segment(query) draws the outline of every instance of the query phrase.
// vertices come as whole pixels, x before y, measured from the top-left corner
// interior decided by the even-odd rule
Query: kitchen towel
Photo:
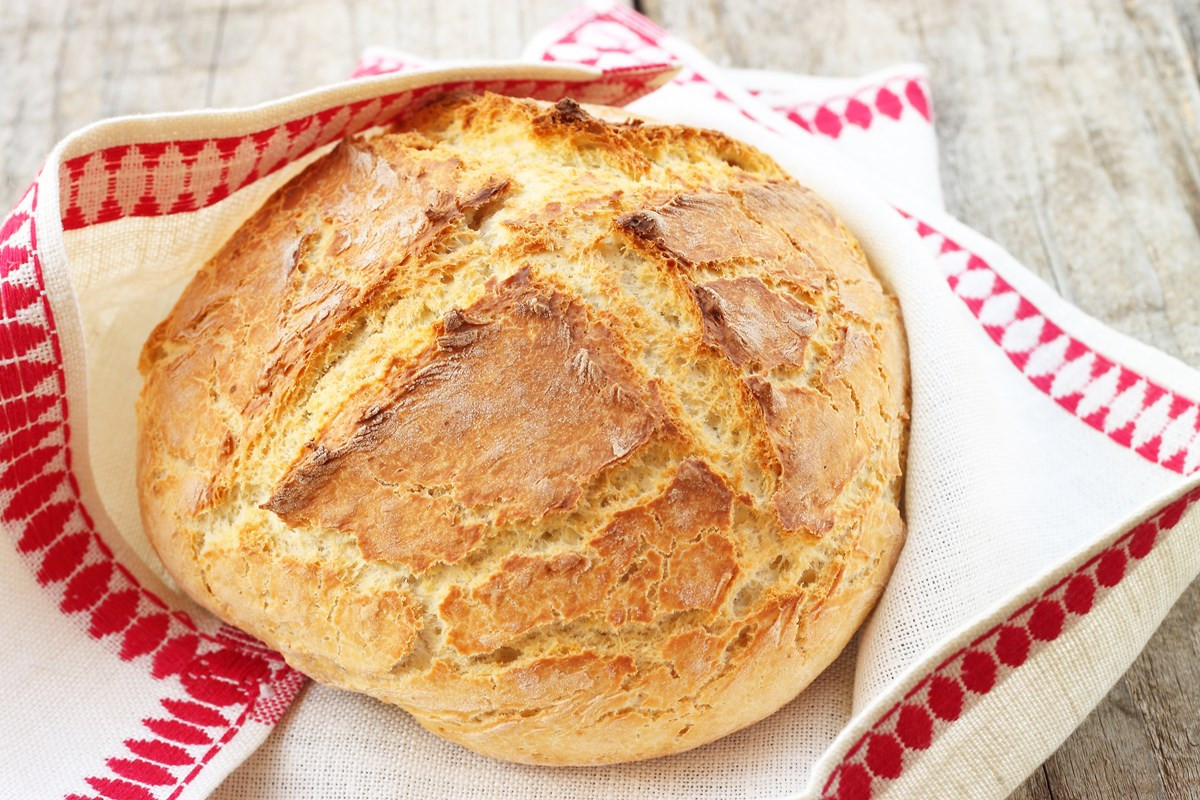
[[[692,48],[625,7],[588,5],[534,39],[524,64],[440,66],[378,50],[367,55],[354,81],[250,109],[151,116],[98,123],[63,140],[0,231],[0,528],[0,628],[9,646],[0,660],[6,719],[0,735],[0,795],[91,798],[651,797],[844,798],[1003,797],[1065,738],[1122,673],[1200,567],[1198,374],[1183,364],[1108,329],[1067,304],[996,245],[948,217],[941,206],[929,87],[923,70],[912,65],[842,81],[718,69]],[[176,594],[148,547],[137,517],[132,460],[137,349],[197,267],[280,184],[344,135],[378,127],[439,92],[465,90],[617,104],[658,119],[720,128],[761,148],[832,202],[902,303],[910,348],[914,404],[905,496],[909,539],[878,609],[850,648],[797,701],[755,726],[688,754],[610,768],[549,769],[494,762],[432,737],[402,712],[362,697],[310,684],[273,653]]]

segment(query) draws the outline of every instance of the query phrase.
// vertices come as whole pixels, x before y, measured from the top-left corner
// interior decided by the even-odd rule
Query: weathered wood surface
[[[1196,69],[1200,36],[1200,3],[1195,0],[967,0],[898,3],[893,0],[777,0],[741,4],[711,0],[644,0],[642,9],[725,65],[850,75],[911,58],[930,66],[941,143],[943,179],[950,212],[996,239],[1089,314],[1200,367],[1200,89]],[[527,36],[574,4],[572,0],[479,3],[471,0],[437,0],[400,6],[391,2],[217,0],[164,4],[129,1],[0,0],[0,205],[11,206],[57,138],[84,124],[109,115],[257,102],[341,78],[366,44],[384,44],[435,57],[516,57]],[[1143,654],[1085,723],[1010,800],[1200,798],[1200,587],[1198,583],[1181,599]]]

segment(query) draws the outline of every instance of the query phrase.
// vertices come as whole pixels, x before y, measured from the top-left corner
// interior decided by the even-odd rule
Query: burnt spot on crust
[[[444,316],[442,323],[442,334],[435,339],[435,345],[440,350],[452,350],[462,348],[475,343],[479,338],[480,330],[492,322],[485,319],[473,319],[457,309],[453,309]]]
[[[807,344],[817,327],[817,311],[788,295],[772,292],[760,279],[753,277],[740,277],[733,280],[720,279],[693,286],[693,292],[702,316],[703,340],[720,351],[734,364],[768,371],[780,365],[799,366],[803,364]]]
[[[609,524],[581,549],[548,556],[515,555],[504,560],[497,571],[474,589],[452,587],[439,611],[448,628],[447,641],[462,654],[477,654],[492,651],[519,635],[555,620],[571,620],[593,613],[615,627],[634,622],[651,622],[658,613],[692,609],[715,615],[738,569],[729,533],[733,495],[727,483],[698,458],[682,461],[666,490],[647,503],[616,513]]]
[[[568,140],[575,154],[590,166],[605,170],[616,169],[633,179],[640,179],[647,175],[653,165],[641,150],[645,143],[637,133],[638,127],[622,123],[610,122],[589,113],[573,99],[564,98],[551,107],[533,113],[529,120],[531,131],[535,137],[552,140]],[[597,150],[599,154],[588,154]]]
[[[523,269],[469,309],[450,311],[440,325],[434,345],[353,396],[303,456],[291,466],[264,506],[290,523],[315,523],[354,533],[367,559],[402,562],[419,571],[436,562],[460,559],[480,536],[483,525],[503,525],[574,507],[587,480],[646,443],[667,421],[653,388],[641,384],[602,324],[590,320],[581,303],[557,290],[537,285]]]
[[[550,120],[558,124],[575,124],[595,120],[573,98],[565,97],[557,102],[550,113]]]
[[[661,243],[665,234],[665,226],[663,218],[657,211],[651,209],[632,212],[618,217],[616,221],[618,228],[626,231],[639,239],[649,242]]]

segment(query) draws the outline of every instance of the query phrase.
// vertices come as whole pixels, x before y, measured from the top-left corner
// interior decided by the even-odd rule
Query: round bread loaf
[[[857,242],[820,198],[798,185],[764,154],[717,133],[685,127],[601,120],[567,99],[556,105],[485,95],[439,100],[385,134],[345,141],[277,192],[200,271],[142,351],[138,462],[144,527],[173,578],[202,605],[281,651],[291,664],[316,679],[398,704],[439,735],[498,758],[545,764],[592,764],[648,758],[699,746],[754,722],[786,704],[838,654],[877,600],[905,537],[899,509],[907,419],[907,359],[898,305],[875,278]]]

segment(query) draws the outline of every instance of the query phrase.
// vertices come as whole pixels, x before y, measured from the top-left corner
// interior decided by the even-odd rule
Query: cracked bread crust
[[[819,197],[794,183],[767,156],[715,132],[621,120],[621,113],[484,95],[440,99],[383,135],[346,140],[276,193],[201,270],[142,350],[138,453],[140,501],[146,531],[171,575],[201,605],[265,641],[311,677],[400,705],[432,731],[493,757],[540,764],[600,764],[666,755],[706,743],[768,715],[793,698],[842,650],[881,592],[904,540],[900,503],[908,402],[907,356],[898,304],[879,284],[856,241]]]

